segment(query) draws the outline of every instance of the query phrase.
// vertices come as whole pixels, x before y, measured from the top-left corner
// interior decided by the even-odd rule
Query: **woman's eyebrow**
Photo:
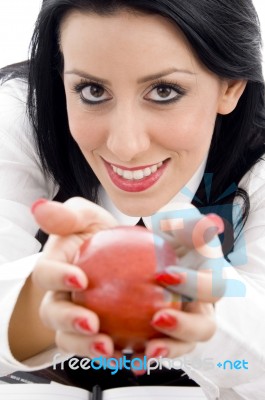
[[[184,69],[171,68],[142,78],[141,78],[136,82],[139,84],[144,83],[164,77],[173,73],[182,73],[191,75],[195,75],[196,74],[192,72]],[[71,74],[76,75],[82,78],[90,80],[95,81],[104,85],[111,85],[110,81],[94,76],[83,71],[76,69],[72,69],[74,70],[65,71],[64,74]]]
[[[98,83],[106,84],[110,85],[110,82],[107,80],[94,76],[83,71],[76,69],[72,69],[74,70],[66,71],[65,70],[64,75],[76,75],[82,78],[89,80],[95,81]]]
[[[173,67],[161,72],[157,73],[141,78],[136,82],[139,83],[139,84],[148,82],[154,80],[164,77],[173,73],[182,73],[191,75],[195,75],[196,74],[188,70],[182,69],[178,69]]]

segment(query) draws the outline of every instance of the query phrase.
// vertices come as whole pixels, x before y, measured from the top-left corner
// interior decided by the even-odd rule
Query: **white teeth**
[[[133,171],[127,170],[122,170],[122,169],[112,165],[113,171],[125,179],[130,180],[139,180],[149,176],[153,173],[155,173],[159,167],[160,168],[163,164],[163,162],[161,162],[157,164],[150,167],[144,168],[146,169],[141,169]]]
[[[144,176],[146,176],[146,177],[150,175],[151,175],[152,172],[151,169],[148,167],[144,169]]]
[[[123,176],[125,179],[132,180],[134,176],[133,177],[133,172],[128,170],[124,170],[126,171],[123,171]]]
[[[137,170],[139,171],[134,171],[133,173],[133,177],[136,181],[137,180],[143,179],[144,175],[144,171],[142,170]]]

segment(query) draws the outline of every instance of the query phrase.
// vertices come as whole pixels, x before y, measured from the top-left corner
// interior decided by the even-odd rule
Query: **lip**
[[[166,169],[170,160],[171,159],[166,159],[161,167],[159,167],[157,171],[149,176],[143,178],[139,180],[127,180],[123,178],[114,172],[111,165],[113,165],[124,170],[128,170],[132,171],[146,168],[155,164],[146,165],[141,167],[140,166],[132,168],[127,168],[111,163],[111,164],[103,159],[106,169],[111,180],[114,185],[120,189],[127,192],[141,192],[147,190],[160,180]]]

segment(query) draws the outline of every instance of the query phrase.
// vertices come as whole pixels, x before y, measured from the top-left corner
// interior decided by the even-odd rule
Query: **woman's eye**
[[[183,93],[180,89],[167,85],[158,85],[151,90],[146,97],[149,100],[156,102],[164,103],[173,101],[179,99]]]
[[[110,96],[102,86],[95,84],[91,84],[82,88],[81,93],[81,97],[83,101],[90,103],[100,103],[110,99]]]

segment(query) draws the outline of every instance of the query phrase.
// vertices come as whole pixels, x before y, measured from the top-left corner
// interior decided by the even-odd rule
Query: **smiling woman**
[[[88,357],[120,357],[112,338],[101,331],[98,314],[71,302],[72,292],[83,290],[89,285],[86,276],[76,264],[82,242],[97,231],[118,225],[144,224],[169,240],[177,254],[178,265],[172,265],[153,280],[171,293],[183,295],[182,310],[163,308],[154,314],[150,323],[161,336],[146,343],[144,353],[135,356],[176,358],[187,354],[191,362],[184,370],[206,392],[209,399],[261,399],[264,392],[264,344],[265,328],[259,323],[264,312],[264,271],[265,181],[264,166],[265,138],[264,89],[261,58],[261,37],[257,15],[251,1],[209,0],[164,0],[44,0],[32,38],[30,61],[1,69],[0,109],[0,216],[3,223],[0,227],[0,284],[4,287],[0,298],[1,332],[0,364],[6,373],[18,369],[39,369],[51,365],[54,354],[64,351],[63,361],[72,354]],[[100,381],[104,387],[146,384],[179,385],[184,381],[177,371],[159,370],[154,377],[140,376],[124,370],[115,381],[110,375],[74,375],[76,385],[89,388]],[[217,368],[198,369],[195,361],[213,359],[214,366],[226,359],[234,361],[243,358],[252,366],[247,370],[229,374]],[[162,225],[155,227],[155,221],[166,214],[164,224],[171,233],[164,234]],[[37,253],[47,239],[41,256]]]
[[[70,13],[63,21],[60,33],[60,47],[64,63],[63,74],[70,131],[86,160],[116,206],[124,213],[135,216],[151,215],[169,201],[188,182],[204,160],[211,143],[216,114],[228,114],[234,109],[246,85],[246,81],[221,79],[205,68],[191,48],[186,38],[177,27],[160,16],[122,11],[111,17],[105,17],[95,14]],[[106,35],[109,43],[106,48]]]

